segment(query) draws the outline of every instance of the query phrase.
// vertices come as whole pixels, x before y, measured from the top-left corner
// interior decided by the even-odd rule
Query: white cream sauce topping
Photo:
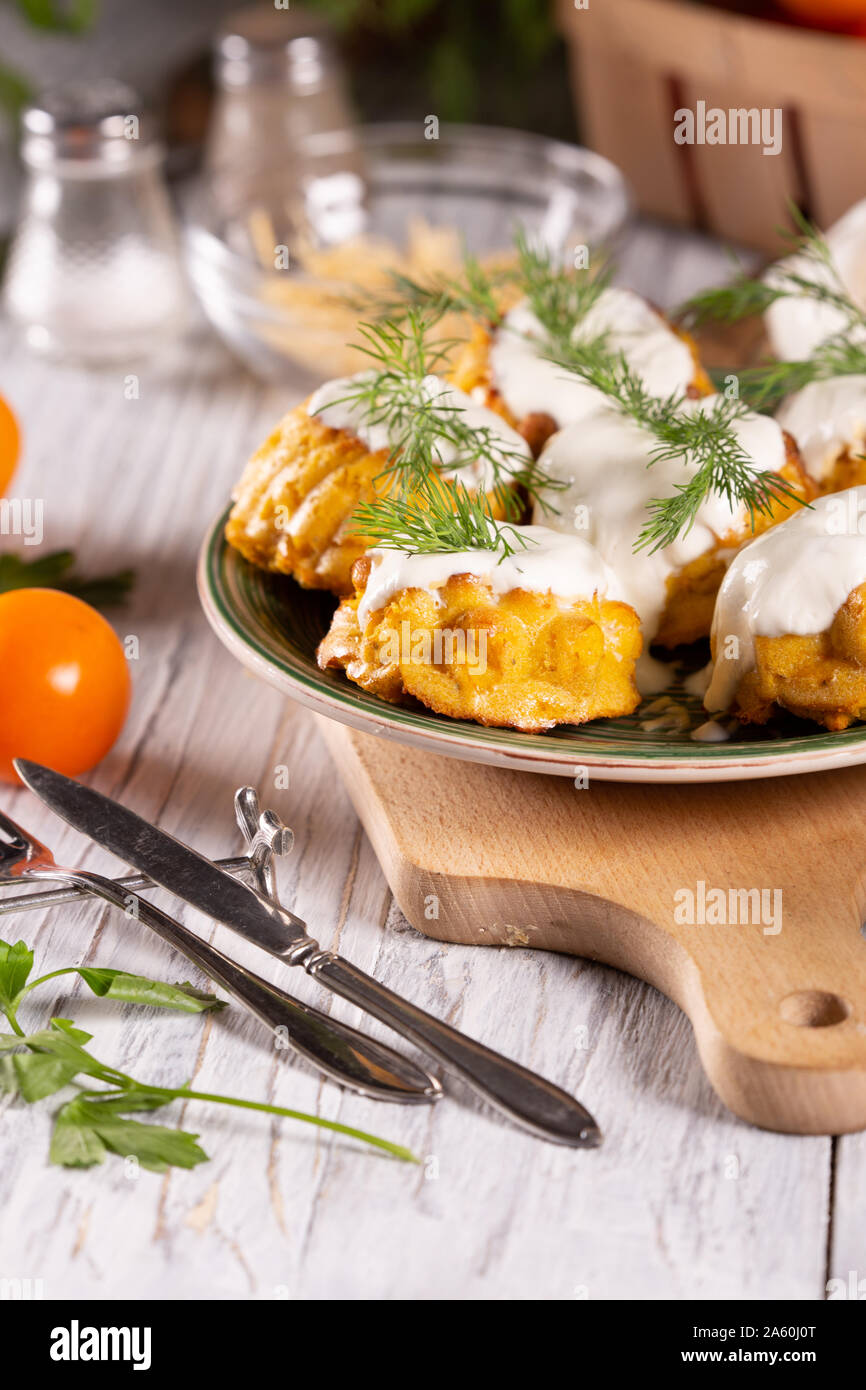
[[[544,358],[546,333],[526,301],[522,301],[507,314],[493,338],[490,354],[492,381],[515,416],[519,418],[531,412],[546,412],[563,427],[595,409],[599,398],[594,388]],[[652,394],[663,398],[690,385],[696,373],[690,348],[640,296],[625,289],[611,288],[604,290],[571,335],[574,342],[588,340],[606,332],[609,349],[622,352]]]
[[[541,526],[522,526],[514,528],[529,544],[502,560],[500,551],[482,550],[413,554],[400,550],[377,548],[367,552],[374,563],[357,612],[362,631],[371,614],[382,608],[396,595],[404,590],[421,589],[434,593],[454,575],[469,573],[484,581],[498,596],[516,589],[551,593],[561,599],[590,598],[596,593],[601,597],[619,598],[616,577],[588,541],[576,535],[568,536]]]
[[[693,741],[714,743],[728,741],[730,737],[730,732],[724,725],[715,720],[708,720],[694,729],[690,736]]]
[[[554,435],[541,454],[540,467],[554,479],[567,485],[564,490],[547,489],[541,497],[559,513],[546,513],[536,503],[534,520],[567,533],[582,535],[595,546],[617,576],[623,598],[640,614],[646,647],[654,639],[665,603],[667,577],[717,545],[720,538],[743,521],[743,508],[733,507],[721,496],[713,494],[700,507],[693,528],[656,553],[632,548],[648,518],[647,505],[652,499],[672,495],[676,486],[693,476],[698,466],[690,461],[672,460],[649,465],[657,442],[654,436],[624,417],[614,406],[605,404],[591,415]],[[735,433],[757,471],[779,471],[785,464],[784,440],[780,426],[770,417],[750,413],[734,423]],[[717,398],[712,396],[684,404],[684,410],[706,410]]]
[[[741,678],[755,667],[755,636],[805,635],[826,631],[851,591],[866,581],[866,486],[827,495],[755,539],[736,556],[719,591],[711,636],[715,658],[713,674],[704,702],[711,714],[729,709]]]
[[[469,428],[488,431],[502,471],[506,475],[518,469],[531,459],[531,453],[525,440],[498,415],[437,376],[431,375],[424,378],[421,387],[422,399],[440,404],[445,411],[460,411],[459,422]],[[361,440],[370,452],[392,449],[393,444],[387,424],[371,422],[366,405],[345,398],[373,375],[372,371],[362,373],[326,382],[311,397],[306,411],[328,427],[347,431]],[[461,460],[457,449],[451,441],[443,439],[437,450],[438,459],[445,467],[447,476],[473,487],[491,487],[494,480],[494,469],[486,459]]]
[[[838,308],[814,299],[798,296],[777,300],[766,312],[765,321],[772,348],[776,356],[786,359],[808,358],[821,343],[846,327],[846,318]],[[853,206],[825,235],[838,274],[849,293],[860,307],[866,308],[866,198]],[[796,254],[780,263],[786,268],[825,285],[833,285],[835,279],[831,270],[812,259]],[[772,267],[765,278],[772,284],[774,273]]]
[[[866,452],[866,375],[848,375],[811,383],[785,400],[776,413],[780,425],[795,437],[809,474],[820,482],[828,476],[838,458],[849,449],[854,454]]]

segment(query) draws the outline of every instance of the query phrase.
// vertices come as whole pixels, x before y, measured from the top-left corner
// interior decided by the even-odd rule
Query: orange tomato
[[[110,750],[124,723],[130,699],[131,682],[122,644],[106,620],[97,611],[77,598],[55,590],[31,588],[0,594],[0,781],[18,782],[11,760],[19,756],[38,761],[70,776],[88,771]]]
[[[866,0],[779,0],[781,7],[794,16],[819,27],[827,27],[844,26],[866,18]]]
[[[20,447],[20,435],[16,417],[5,400],[0,396],[0,497],[4,493],[13,475],[17,463]]]

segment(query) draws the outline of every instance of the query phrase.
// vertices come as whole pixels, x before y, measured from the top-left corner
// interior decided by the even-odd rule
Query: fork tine
[[[260,812],[258,796],[254,786],[245,786],[235,791],[234,802],[236,819],[239,827],[247,843],[251,844],[256,835]]]
[[[29,838],[23,828],[14,821],[0,809],[0,830],[8,834],[11,838],[20,840],[26,843]]]
[[[50,853],[41,841],[27,831],[4,812],[0,809],[0,833],[8,836],[10,847],[13,846],[26,854],[27,858],[36,857],[43,855],[50,857]]]

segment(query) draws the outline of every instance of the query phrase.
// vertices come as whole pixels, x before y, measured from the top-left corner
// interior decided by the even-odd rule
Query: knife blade
[[[300,965],[317,981],[374,1016],[461,1075],[473,1089],[523,1127],[548,1140],[573,1147],[597,1147],[602,1133],[590,1113],[575,1099],[550,1082],[428,1014],[334,953],[320,948],[302,920],[221,871],[211,861],[106,796],[32,761],[15,759],[14,766],[25,784],[63,819],[185,901],[291,965]]]
[[[211,918],[226,923],[274,955],[281,956],[306,934],[306,925],[286,909],[261,896],[254,889],[218,869],[214,863],[168,833],[157,828],[121,804],[65,776],[31,761],[15,760],[18,773],[34,793],[66,821],[112,853]]]

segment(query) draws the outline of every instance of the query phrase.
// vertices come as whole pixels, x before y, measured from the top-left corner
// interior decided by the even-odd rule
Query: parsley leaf
[[[34,959],[33,953],[22,940],[13,944],[0,940],[0,1008],[14,1012],[19,1003],[32,968]]]
[[[125,1097],[100,1101],[79,1096],[63,1106],[57,1117],[50,1152],[51,1161],[66,1166],[91,1166],[103,1162],[107,1150],[125,1158],[134,1157],[147,1170],[163,1173],[169,1166],[191,1168],[207,1160],[208,1156],[196,1142],[198,1135],[160,1125],[145,1124],[125,1117],[123,1111],[136,1106],[127,1106]]]
[[[170,1166],[191,1168],[208,1159],[192,1133],[132,1119],[129,1115],[160,1109],[177,1100],[191,1100],[260,1112],[307,1123],[364,1142],[407,1162],[418,1162],[409,1150],[373,1135],[327,1119],[267,1103],[192,1090],[188,1084],[169,1088],[146,1084],[94,1057],[86,1048],[93,1036],[65,1018],[52,1017],[48,1026],[27,1035],[17,1021],[17,1006],[30,992],[65,974],[78,974],[97,996],[194,1013],[225,1007],[216,997],[186,982],[172,985],[115,969],[71,966],[57,970],[28,982],[34,957],[24,941],[13,945],[0,940],[0,1010],[14,1031],[0,1034],[0,1094],[16,1094],[27,1103],[43,1100],[71,1084],[79,1086],[79,1094],[62,1105],[56,1116],[50,1151],[51,1161],[69,1167],[88,1167],[103,1163],[108,1152],[137,1160],[142,1167],[160,1173]],[[101,1083],[98,1088],[84,1087],[83,1076]]]
[[[227,1008],[226,1002],[220,1000],[214,995],[198,989],[189,982],[173,984],[151,980],[145,977],[110,968],[80,967],[76,972],[97,996],[119,1001],[152,1006],[192,1013]]]

